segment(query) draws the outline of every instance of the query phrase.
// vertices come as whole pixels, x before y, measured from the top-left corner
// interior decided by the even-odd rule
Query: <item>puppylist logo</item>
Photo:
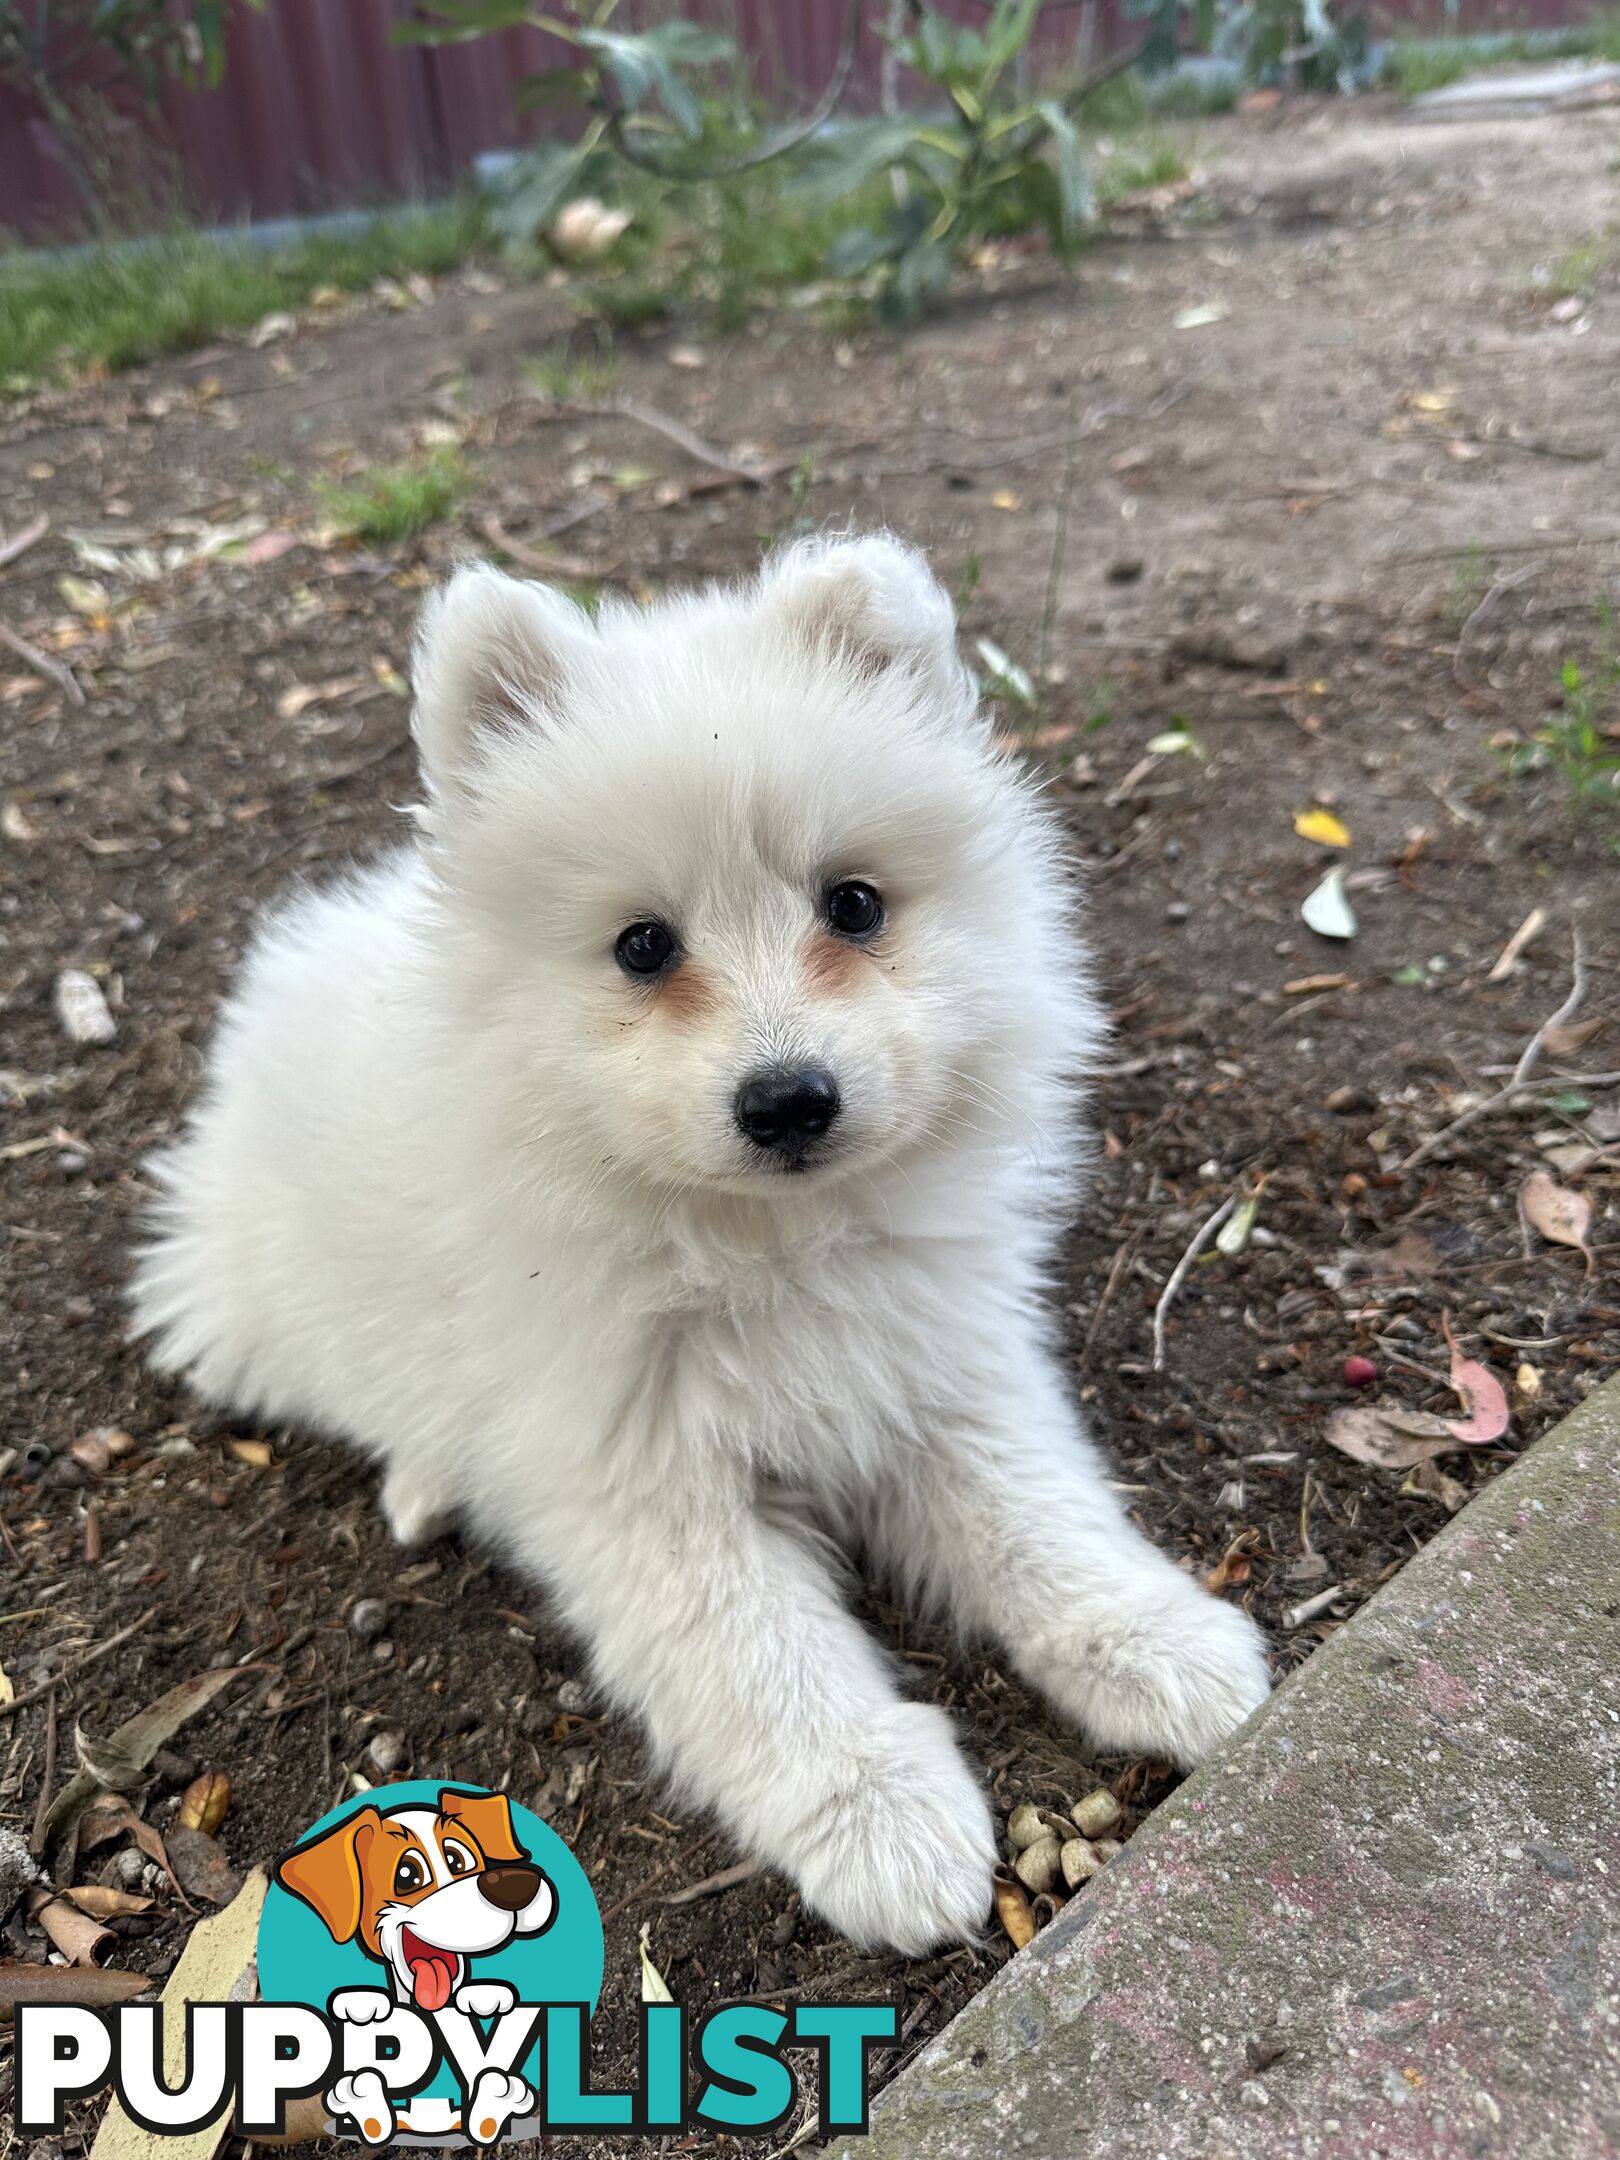
[[[502,1794],[415,1780],[375,1790],[331,1812],[275,1864],[259,1927],[259,2001],[187,2003],[184,2078],[167,2084],[158,2007],[24,2003],[16,2013],[16,2123],[24,2138],[61,2135],[67,2104],[112,2085],[126,2114],[155,2135],[191,2135],[230,2111],[242,2136],[283,2136],[290,2103],[318,2095],[334,2132],[374,2150],[396,2143],[493,2147],[506,2139],[564,2132],[658,2136],[689,2130],[770,2133],[789,2121],[799,2097],[790,2048],[816,2054],[821,2134],[867,2130],[870,2051],[898,2037],[894,2005],[800,2004],[785,2015],[762,2004],[731,2004],[692,2021],[677,2003],[642,2003],[638,2077],[628,2091],[591,2088],[588,2028],[600,1994],[605,1952],[600,1914],[585,1871],[549,1826]]]

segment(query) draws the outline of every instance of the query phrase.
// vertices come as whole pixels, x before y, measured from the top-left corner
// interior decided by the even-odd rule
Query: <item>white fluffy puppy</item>
[[[1258,1633],[1141,1538],[1107,1488],[1065,1380],[1043,1291],[1082,1157],[1074,1083],[1100,1033],[1056,830],[1018,766],[996,751],[955,650],[952,607],[919,556],[888,536],[795,544],[744,586],[588,617],[557,591],[468,567],[428,606],[417,651],[415,729],[428,795],[417,841],[348,883],[291,899],[265,922],[222,1018],[191,1130],[160,1168],[166,1191],[132,1293],[156,1360],[215,1403],[340,1434],[383,1464],[383,1507],[405,1543],[456,1517],[547,1585],[615,1700],[639,1715],[666,1770],[853,1941],[915,1953],[982,1923],[994,1854],[989,1806],[940,1709],[906,1699],[888,1660],[847,1609],[837,1551],[856,1547],[915,1597],[984,1637],[1096,1747],[1195,1762],[1263,1699],[1269,1676]]]

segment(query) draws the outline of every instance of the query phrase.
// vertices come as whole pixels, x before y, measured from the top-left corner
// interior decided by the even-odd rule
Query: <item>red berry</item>
[[[1346,1359],[1343,1368],[1343,1378],[1346,1384],[1353,1387],[1366,1387],[1375,1384],[1380,1376],[1375,1362],[1364,1355],[1353,1355]]]

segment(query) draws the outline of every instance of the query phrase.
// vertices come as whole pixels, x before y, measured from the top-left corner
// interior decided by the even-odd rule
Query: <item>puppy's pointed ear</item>
[[[357,1935],[363,1914],[362,1869],[366,1850],[382,1823],[378,1810],[369,1804],[314,1840],[293,1850],[277,1863],[274,1872],[276,1882],[314,1909],[336,1942],[346,1943]]]
[[[441,1815],[464,1825],[474,1838],[486,1860],[497,1864],[524,1861],[531,1857],[518,1845],[509,1799],[503,1794],[476,1794],[444,1789],[439,1794],[439,1811]]]
[[[570,659],[595,635],[589,618],[575,603],[551,587],[514,579],[482,563],[462,569],[424,606],[413,659],[415,702],[412,725],[425,775],[436,793],[454,785],[475,757],[481,733],[534,726],[564,702]]]
[[[795,636],[840,657],[868,678],[897,666],[907,668],[965,712],[973,706],[969,679],[956,654],[954,607],[921,553],[887,533],[859,537],[818,539],[796,543],[773,557],[762,572],[761,599]]]

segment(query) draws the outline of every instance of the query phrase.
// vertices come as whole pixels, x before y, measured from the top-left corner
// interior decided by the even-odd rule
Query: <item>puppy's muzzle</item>
[[[529,1905],[538,1892],[541,1879],[538,1869],[521,1865],[507,1864],[486,1868],[478,1877],[479,1892],[485,1901],[502,1911],[519,1912]]]
[[[738,1128],[752,1144],[791,1163],[802,1157],[813,1143],[825,1135],[841,1111],[839,1090],[831,1075],[815,1067],[794,1068],[774,1067],[754,1073],[742,1083],[735,1098],[734,1113]]]

